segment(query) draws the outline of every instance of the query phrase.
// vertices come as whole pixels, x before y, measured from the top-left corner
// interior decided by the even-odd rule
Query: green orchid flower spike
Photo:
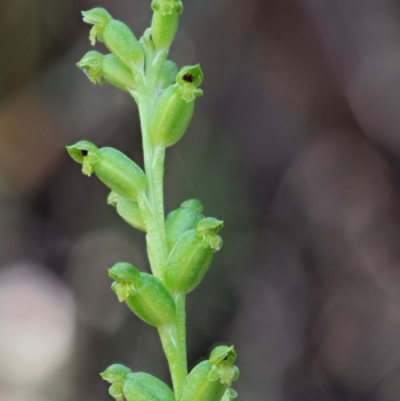
[[[238,395],[230,386],[239,376],[238,368],[234,365],[236,354],[233,346],[219,346],[212,351],[208,360],[201,362],[188,374],[186,343],[186,295],[199,286],[210,266],[215,252],[221,249],[222,239],[219,234],[224,225],[221,219],[203,216],[203,205],[198,199],[188,199],[165,217],[163,181],[166,149],[177,143],[187,131],[194,112],[196,100],[202,96],[203,73],[199,64],[179,68],[175,62],[168,59],[169,49],[174,40],[183,8],[181,0],[152,0],[151,7],[153,14],[151,24],[138,39],[125,23],[114,18],[105,8],[98,7],[82,12],[84,22],[92,25],[89,35],[91,46],[101,41],[108,50],[103,54],[95,50],[89,51],[76,63],[93,84],[110,84],[121,90],[124,96],[131,96],[138,106],[143,148],[143,168],[117,149],[110,147],[99,147],[86,139],[66,147],[73,160],[82,166],[82,173],[90,177],[93,173],[110,191],[106,201],[116,209],[116,214],[132,227],[142,232],[145,237],[150,272],[141,271],[128,262],[117,262],[107,271],[112,281],[111,287],[120,302],[124,303],[141,320],[157,329],[168,364],[172,381],[172,388],[157,378],[145,372],[133,372],[130,368],[118,363],[109,366],[100,376],[110,384],[109,393],[116,401],[232,401]]]

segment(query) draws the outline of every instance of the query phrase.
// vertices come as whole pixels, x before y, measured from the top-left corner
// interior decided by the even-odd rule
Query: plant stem
[[[186,322],[185,303],[185,294],[179,294],[175,299],[177,310],[176,320],[175,320],[174,324],[166,328],[160,328],[159,332],[165,354],[167,358],[171,374],[175,396],[175,399],[178,399],[184,382],[187,376],[186,336],[186,330],[185,326]]]
[[[142,205],[142,209],[146,211],[145,216],[147,234],[146,239],[153,274],[162,281],[168,254],[166,240],[164,210],[163,184],[165,149],[161,147],[154,148],[150,135],[150,125],[154,107],[156,86],[156,78],[159,68],[154,67],[151,60],[147,60],[146,83],[138,93],[138,104],[141,124],[143,143],[145,172],[148,180],[148,189],[147,193],[148,207],[144,204],[144,200],[139,201]],[[172,325],[158,329],[164,351],[166,355],[170,370],[176,399],[177,399],[187,375],[186,332],[185,294],[179,294],[175,296],[176,310],[176,318]]]

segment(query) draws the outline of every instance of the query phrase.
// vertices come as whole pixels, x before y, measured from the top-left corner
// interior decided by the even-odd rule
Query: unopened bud
[[[157,49],[162,49],[169,48],[175,37],[179,22],[179,15],[183,10],[183,6],[181,0],[154,0],[151,6],[154,12],[151,27],[153,39]]]

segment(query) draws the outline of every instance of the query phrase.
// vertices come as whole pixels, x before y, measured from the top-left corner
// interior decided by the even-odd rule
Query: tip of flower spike
[[[118,200],[120,197],[121,196],[116,193],[117,192],[111,191],[107,198],[107,203],[112,206],[116,207],[118,202]]]

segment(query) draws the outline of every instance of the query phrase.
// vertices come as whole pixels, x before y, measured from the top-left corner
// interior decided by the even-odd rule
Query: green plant
[[[203,207],[200,201],[193,199],[183,202],[180,207],[164,217],[163,186],[164,162],[166,148],[175,144],[184,134],[193,115],[195,99],[204,94],[199,87],[204,79],[200,65],[178,68],[174,62],[167,59],[169,48],[174,39],[183,7],[180,0],[154,0],[152,4],[153,14],[152,24],[139,40],[123,22],[116,20],[102,7],[82,12],[84,21],[93,25],[90,34],[91,45],[103,41],[111,54],[104,55],[96,51],[89,51],[76,65],[86,72],[92,83],[104,84],[109,83],[129,93],[137,103],[140,116],[144,156],[144,170],[118,150],[108,147],[99,148],[85,139],[67,148],[70,156],[82,166],[82,173],[89,176],[94,173],[111,191],[107,201],[128,224],[146,233],[147,250],[152,274],[141,272],[130,263],[120,262],[109,269],[109,275],[114,281],[111,287],[120,301],[125,303],[142,321],[157,327],[171,372],[173,392],[167,385],[151,375],[141,372],[134,373],[127,367],[117,364],[111,365],[101,376],[111,384],[109,392],[117,400],[140,401],[227,401],[237,396],[230,386],[240,373],[234,363],[236,356],[233,346],[219,346],[212,351],[208,360],[201,362],[188,374],[187,369],[185,315],[185,298],[187,293],[195,289],[201,281],[210,265],[214,252],[221,248],[222,240],[218,233],[223,225],[223,221],[202,215]]]

